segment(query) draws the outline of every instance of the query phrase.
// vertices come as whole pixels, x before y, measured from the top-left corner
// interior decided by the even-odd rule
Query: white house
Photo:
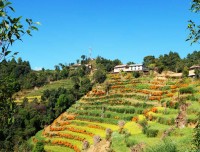
[[[133,64],[129,65],[118,65],[114,67],[114,73],[117,73],[121,71],[127,72],[140,71],[147,71],[147,69],[142,65],[144,64]]]
[[[144,64],[133,64],[129,65],[129,70],[132,71],[143,71],[145,69],[143,65]]]
[[[114,73],[117,73],[123,71],[128,71],[129,70],[129,66],[127,65],[118,65],[114,67]]]
[[[195,71],[196,69],[200,69],[200,66],[198,65],[194,65],[190,67],[189,70],[189,75],[187,76],[191,77],[195,77]]]

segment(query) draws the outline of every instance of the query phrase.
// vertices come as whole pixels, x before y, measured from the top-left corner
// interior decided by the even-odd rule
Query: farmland
[[[31,138],[30,142],[34,144],[39,141],[43,141],[45,144],[45,150],[54,152],[63,151],[73,151],[78,152],[83,150],[90,151],[96,149],[96,151],[105,151],[109,149],[118,152],[123,152],[140,149],[138,150],[150,151],[165,147],[165,146],[176,147],[178,151],[189,151],[192,147],[192,133],[197,121],[197,115],[200,111],[200,106],[199,102],[200,96],[200,92],[199,81],[195,81],[192,79],[176,79],[145,76],[135,79],[131,74],[123,73],[117,74],[109,74],[106,80],[103,84],[96,84],[91,91],[79,100],[66,111],[59,116],[51,125],[47,126],[33,137]],[[108,142],[110,144],[107,148],[99,150],[99,146]],[[182,122],[178,119],[181,113],[184,113],[183,118],[186,122]],[[105,91],[106,84],[110,84],[109,90]]]

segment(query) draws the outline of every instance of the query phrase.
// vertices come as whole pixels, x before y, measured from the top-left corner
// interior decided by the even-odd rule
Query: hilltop
[[[144,76],[136,79],[129,73],[120,73],[116,74],[108,74],[105,82],[101,84],[96,84],[91,91],[79,100],[66,111],[59,116],[53,123],[37,133],[30,141],[32,144],[42,140],[45,144],[45,151],[80,151],[84,148],[88,151],[107,151],[112,150],[116,152],[125,152],[138,150],[141,151],[142,149],[148,151],[154,150],[168,146],[168,148],[176,148],[180,151],[190,150],[192,145],[193,133],[193,129],[197,124],[197,116],[200,111],[200,106],[199,102],[200,96],[200,90],[199,81],[195,81],[192,79],[181,79],[161,78],[150,76]],[[98,149],[105,144],[103,149]],[[87,148],[89,144],[91,148]]]

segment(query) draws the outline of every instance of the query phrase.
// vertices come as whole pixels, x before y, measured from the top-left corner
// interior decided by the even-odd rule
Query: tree
[[[198,42],[199,42],[200,36],[200,25],[196,25],[194,21],[190,20],[188,21],[188,25],[187,29],[188,28],[190,32],[187,39],[185,40],[187,41],[191,41],[191,44]],[[193,12],[198,14],[200,11],[200,0],[192,0],[192,2],[190,10]]]
[[[183,77],[188,77],[189,73],[189,71],[188,67],[185,66],[183,69],[182,73],[183,75]]]
[[[193,142],[194,150],[198,152],[200,149],[200,112],[198,115],[198,120],[197,125],[194,129]]]
[[[195,69],[195,76],[198,80],[200,77],[200,69]]]
[[[130,61],[126,63],[128,64],[126,65],[136,64],[134,62]]]
[[[16,114],[18,110],[16,107],[16,103],[11,98],[14,92],[17,91],[16,85],[16,81],[11,78],[5,77],[1,77],[0,80],[1,84],[0,91],[0,122],[2,122],[0,126],[0,147],[1,151],[14,151],[14,145],[16,145],[16,136],[15,138],[16,133],[14,129],[12,128],[15,128],[15,124]],[[9,11],[15,12],[14,8],[12,7],[10,2],[7,0],[0,0],[0,50],[0,63],[5,62],[7,56],[11,54],[10,48],[13,44],[15,42],[19,40],[22,40],[22,35],[27,34],[31,36],[31,31],[34,30],[38,30],[38,28],[34,26],[35,23],[30,19],[26,19],[27,26],[26,27],[22,24],[22,17],[15,17],[15,18],[9,15]],[[17,55],[16,51],[13,55]]]
[[[0,3],[0,25],[0,31],[1,29],[0,38],[0,45],[1,49],[0,56],[0,62],[7,56],[12,52],[9,49],[9,48],[15,41],[20,40],[22,41],[22,36],[25,34],[27,34],[31,36],[31,31],[34,30],[38,30],[38,28],[33,24],[39,24],[39,22],[34,23],[32,20],[33,19],[26,19],[27,25],[27,27],[23,27],[25,26],[21,24],[22,17],[13,17],[8,14],[10,10],[14,12],[15,12],[14,8],[11,6],[11,2],[10,2],[7,0],[1,0]],[[16,52],[12,55],[15,55],[19,52]]]
[[[44,143],[42,142],[37,142],[35,147],[33,151],[34,152],[44,152]]]
[[[105,91],[107,95],[108,95],[112,85],[111,84],[111,83],[107,81],[105,85]]]
[[[146,56],[145,58],[144,56],[143,62],[144,66],[149,67],[151,64],[155,64],[155,57],[153,56]]]
[[[84,64],[85,63],[85,59],[86,57],[87,56],[83,55],[82,54],[81,59],[82,57],[81,64]]]
[[[140,73],[138,71],[134,71],[133,74],[134,79],[135,78],[139,78],[140,77]]]
[[[103,83],[104,82],[106,78],[106,74],[105,71],[104,71],[100,69],[99,69],[95,71],[93,76],[93,80],[94,79],[96,83]]]

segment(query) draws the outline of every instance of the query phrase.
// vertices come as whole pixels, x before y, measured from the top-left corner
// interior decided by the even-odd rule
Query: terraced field
[[[84,149],[89,152],[92,151],[107,151],[109,148],[116,152],[129,152],[131,148],[133,151],[138,149],[149,150],[164,144],[164,138],[177,146],[178,151],[186,151],[191,148],[192,134],[197,121],[197,115],[200,110],[200,83],[191,79],[179,80],[175,79],[143,77],[136,79],[129,74],[125,74],[109,74],[105,83],[94,87],[92,91],[78,101],[64,113],[59,116],[54,122],[43,130],[37,133],[30,141],[34,143],[41,140],[45,142],[45,150],[51,152],[60,152],[64,151],[68,152],[72,151],[79,152]],[[105,92],[107,83],[111,87]],[[180,115],[181,111],[185,115]],[[89,144],[91,148],[87,148]],[[98,141],[101,137],[101,142]]]
[[[70,79],[63,79],[65,80],[61,80],[53,82],[52,82],[39,88],[37,88],[29,90],[24,90],[15,94],[14,98],[16,98],[15,102],[21,103],[23,101],[24,97],[28,98],[29,102],[33,101],[36,97],[39,101],[41,97],[41,96],[44,91],[45,90],[50,89],[48,90],[55,89],[56,89],[60,87],[68,89],[72,88],[72,83]]]

